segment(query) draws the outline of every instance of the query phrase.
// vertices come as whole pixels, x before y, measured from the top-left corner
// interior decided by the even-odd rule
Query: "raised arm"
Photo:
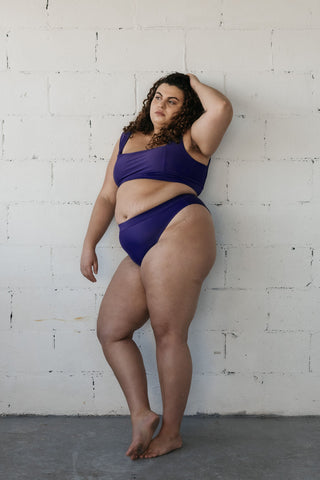
[[[219,91],[200,82],[200,81],[194,74],[188,74],[190,78],[190,84],[197,94],[205,111],[193,124],[191,128],[191,136],[192,140],[198,147],[203,155],[210,157],[217,149],[233,117],[233,110],[232,105],[228,98]]]
[[[104,181],[93,208],[86,235],[84,241],[81,257],[80,266],[81,273],[92,282],[97,281],[92,272],[96,274],[98,273],[98,261],[95,251],[95,247],[106,231],[110,224],[114,215],[116,200],[117,185],[115,183],[113,177],[113,171],[119,148],[119,139],[114,148],[112,155],[108,164]]]

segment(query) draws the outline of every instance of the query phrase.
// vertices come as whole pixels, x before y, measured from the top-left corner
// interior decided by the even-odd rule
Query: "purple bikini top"
[[[198,196],[200,194],[204,186],[208,171],[210,160],[207,166],[197,161],[191,157],[185,149],[182,138],[179,143],[171,142],[167,144],[147,150],[127,153],[121,153],[131,134],[130,132],[123,133],[120,138],[119,151],[115,165],[113,174],[115,182],[118,187],[123,183],[130,180],[143,178],[161,180],[186,184],[195,190]]]

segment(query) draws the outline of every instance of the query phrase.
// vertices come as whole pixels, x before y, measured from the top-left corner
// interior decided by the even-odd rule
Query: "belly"
[[[117,192],[115,214],[115,219],[118,224],[123,222],[166,201],[178,195],[186,193],[191,193],[196,195],[196,192],[190,187],[181,183],[171,182],[149,179],[135,179],[124,183],[120,186]]]

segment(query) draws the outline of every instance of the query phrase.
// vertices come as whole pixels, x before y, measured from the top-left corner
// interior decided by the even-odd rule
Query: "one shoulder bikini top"
[[[113,174],[115,182],[118,187],[123,183],[130,180],[143,178],[161,180],[186,184],[195,190],[198,196],[203,189],[207,175],[211,158],[207,166],[197,161],[191,157],[185,149],[182,138],[179,143],[171,142],[165,145],[146,150],[127,153],[121,153],[131,134],[130,132],[123,133],[120,138],[119,147],[119,151],[115,165]]]

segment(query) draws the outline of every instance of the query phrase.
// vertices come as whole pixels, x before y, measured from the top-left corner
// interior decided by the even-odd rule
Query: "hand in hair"
[[[189,73],[186,74],[189,76],[190,80],[190,84],[192,88],[194,88],[194,84],[197,83],[201,83],[197,76],[193,74]]]

